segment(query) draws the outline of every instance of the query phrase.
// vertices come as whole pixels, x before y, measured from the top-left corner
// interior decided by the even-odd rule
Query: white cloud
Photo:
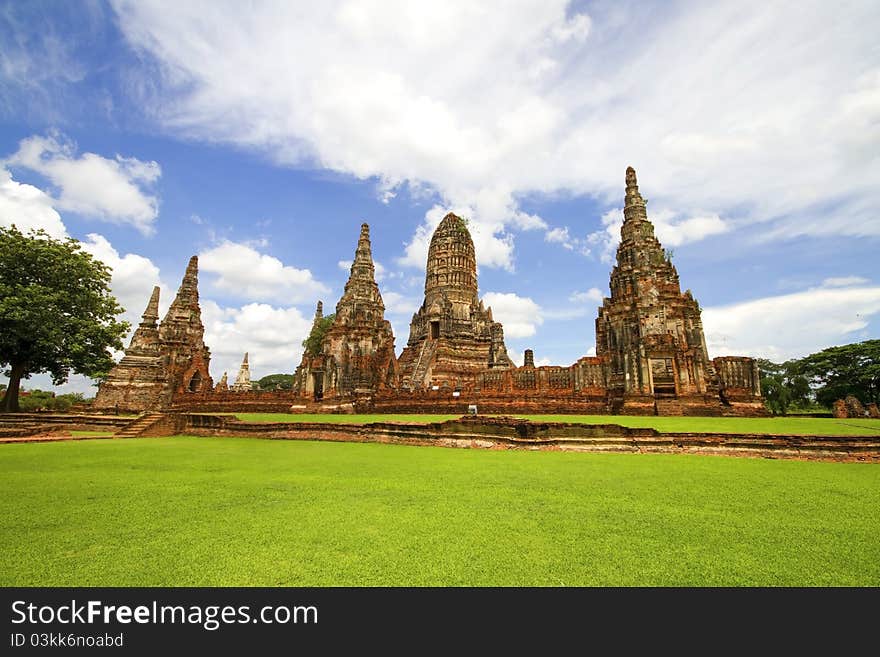
[[[716,214],[712,215],[693,216],[684,218],[677,218],[673,212],[667,209],[648,215],[655,227],[655,234],[664,246],[673,247],[701,240],[712,235],[720,234],[726,232],[730,229],[729,225]]]
[[[9,171],[4,168],[0,167],[0,225],[7,227],[14,224],[21,232],[26,233],[32,229],[43,229],[52,237],[58,239],[67,237],[67,231],[58,212],[54,209],[52,199],[40,189],[32,185],[16,182]]]
[[[844,287],[867,284],[870,282],[869,279],[857,276],[848,276],[844,277],[835,277],[827,278],[822,281],[822,287]]]
[[[623,212],[622,208],[616,208],[608,211],[603,214],[601,218],[602,229],[594,232],[587,236],[587,244],[600,247],[600,260],[607,264],[612,264],[615,252],[620,240],[620,232],[623,222]]]
[[[588,15],[582,14],[578,14],[573,16],[566,22],[553,28],[552,33],[553,37],[559,41],[563,42],[571,40],[583,41],[588,36],[591,26],[591,21]]]
[[[284,163],[304,162],[379,181],[377,193],[388,201],[398,186],[429,187],[440,193],[444,208],[470,208],[480,265],[514,269],[513,228],[523,229],[517,195],[561,190],[594,196],[606,206],[622,198],[624,169],[630,163],[639,170],[643,190],[674,218],[660,235],[671,247],[724,231],[730,218],[740,225],[760,222],[771,239],[802,235],[880,235],[878,173],[880,144],[880,64],[875,44],[880,4],[855,2],[843,12],[831,3],[799,4],[795,21],[787,4],[759,1],[684,4],[659,13],[635,3],[598,3],[572,17],[566,0],[522,0],[513,11],[507,2],[410,3],[403,0],[248,5],[115,0],[120,26],[131,44],[158,60],[165,77],[149,86],[159,93],[143,99],[167,126],[184,134],[259,150]],[[406,248],[403,262],[421,268],[432,218],[430,211]]]
[[[91,233],[82,243],[82,249],[111,268],[112,272],[111,291],[125,309],[124,318],[132,324],[132,331],[141,320],[141,316],[148,302],[154,286],[158,285],[164,289],[160,297],[160,303],[163,308],[167,308],[172,300],[168,296],[168,286],[162,286],[159,268],[149,259],[140,255],[130,253],[121,256],[106,238],[99,234]]]
[[[648,211],[649,218],[655,227],[655,235],[664,247],[674,247],[701,240],[707,237],[727,232],[732,227],[717,214],[709,214],[683,217],[668,209],[661,209],[656,211]],[[588,235],[586,240],[588,244],[599,246],[601,262],[611,263],[620,240],[620,232],[623,222],[623,208],[617,208],[604,213],[601,219],[602,228]]]
[[[396,315],[405,318],[408,322],[412,314],[418,310],[422,302],[421,298],[412,297],[391,291],[382,292],[383,301],[385,305],[385,309],[386,315]]]
[[[709,356],[734,355],[746,355],[780,361],[804,356],[834,345],[849,343],[860,339],[855,333],[868,327],[869,318],[880,312],[880,287],[849,287],[815,288],[791,294],[758,299],[726,306],[704,308],[702,315]]]
[[[7,164],[27,168],[45,176],[60,191],[53,204],[58,208],[115,223],[129,223],[146,235],[154,233],[154,223],[158,213],[158,198],[147,192],[161,176],[161,169],[155,161],[145,162],[132,157],[117,156],[112,160],[90,152],[77,156],[75,146],[57,133],[46,137],[33,136],[21,141],[17,152],[5,160]]]
[[[592,251],[590,247],[594,242],[589,235],[585,238],[575,237],[571,235],[568,226],[564,227],[559,227],[546,230],[544,238],[546,242],[560,244],[567,250],[572,251],[576,251],[586,256],[590,255]]]
[[[244,352],[249,352],[249,364],[253,381],[272,373],[292,373],[299,364],[302,354],[301,343],[311,330],[311,317],[306,317],[295,307],[276,307],[261,303],[252,303],[239,307],[222,307],[212,300],[205,299],[201,300],[202,320],[205,327],[205,342],[212,350],[211,374],[216,384],[225,370],[230,384],[235,380]]]
[[[514,211],[511,216],[511,221],[514,227],[520,230],[526,231],[542,229],[546,230],[548,227],[547,223],[539,215],[530,214],[520,211]]]
[[[277,258],[259,252],[247,244],[224,241],[218,245],[199,254],[199,270],[218,275],[208,283],[215,289],[242,298],[262,300],[273,300],[292,303],[311,302],[330,291],[328,287],[314,279],[310,271],[285,265]]]
[[[504,293],[488,292],[483,297],[482,301],[487,308],[491,307],[494,320],[502,323],[504,329],[505,337],[514,338],[522,338],[534,335],[539,325],[543,324],[543,316],[541,307],[530,298],[518,296],[514,293]]]
[[[563,228],[554,228],[545,232],[545,241],[552,243],[559,243],[569,249],[574,249],[570,242],[571,238],[569,234],[569,229],[565,227]]]
[[[602,303],[604,296],[603,291],[596,287],[592,287],[585,291],[575,291],[569,296],[569,300],[573,303],[580,303],[584,304],[589,303]]]

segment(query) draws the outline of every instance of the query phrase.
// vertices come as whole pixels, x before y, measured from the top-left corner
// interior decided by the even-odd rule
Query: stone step
[[[125,438],[137,437],[157,422],[163,418],[164,414],[159,412],[149,412],[139,417],[119,431],[114,434],[114,437]]]
[[[681,402],[677,399],[655,398],[655,415],[660,416],[678,416],[683,415],[683,408]]]

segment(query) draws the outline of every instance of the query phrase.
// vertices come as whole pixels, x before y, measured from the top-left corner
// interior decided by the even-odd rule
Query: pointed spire
[[[336,310],[338,321],[355,312],[354,304],[368,303],[374,305],[381,315],[384,311],[384,307],[378,287],[375,280],[375,268],[372,257],[368,223],[363,223],[350,272],[350,276],[345,285],[344,292],[337,305]]]
[[[628,167],[626,171],[626,186],[624,212],[625,220],[627,222],[633,219],[638,219],[647,220],[647,216],[645,207],[646,203],[639,192],[636,173],[633,167]]]
[[[163,324],[171,320],[181,320],[189,322],[193,310],[199,311],[198,278],[198,256],[192,256],[190,259],[176,296],[163,319]]]
[[[317,323],[319,321],[323,318],[323,303],[320,299],[317,303],[317,305],[314,317],[313,324]]]
[[[246,352],[245,354],[233,387],[233,390],[238,391],[250,391],[252,388],[249,369],[248,358],[248,353]]]
[[[198,256],[193,254],[188,263],[184,277],[184,284],[188,283],[197,287],[198,279]]]
[[[354,258],[351,269],[351,277],[366,280],[373,280],[375,271],[374,265],[371,252],[371,245],[368,224],[363,222]]]
[[[155,327],[159,319],[158,308],[160,290],[159,286],[154,286],[150,299],[142,316],[142,321],[141,325],[147,327]]]

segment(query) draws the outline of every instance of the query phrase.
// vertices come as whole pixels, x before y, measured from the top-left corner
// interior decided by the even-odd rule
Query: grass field
[[[880,585],[880,465],[674,455],[649,455],[473,450],[369,444],[175,437],[147,439],[74,441],[0,446],[0,476],[3,481],[0,585],[45,586],[220,585]]]
[[[676,417],[597,415],[525,415],[519,416],[538,421],[565,422],[600,424],[617,424],[629,427],[652,427],[661,431],[682,432],[762,433],[813,435],[880,435],[880,420],[788,417],[752,418],[717,417]],[[350,415],[331,414],[319,415],[269,413],[235,413],[236,417],[247,422],[316,422],[364,424],[374,422],[409,422],[420,423],[439,422],[460,417],[456,415],[418,415],[396,414]]]

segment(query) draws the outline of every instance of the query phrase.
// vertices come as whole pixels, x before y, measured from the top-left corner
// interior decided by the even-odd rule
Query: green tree
[[[765,359],[758,359],[761,391],[765,399],[766,406],[775,414],[785,415],[791,407],[803,408],[809,406],[811,402],[812,392],[808,379],[800,371],[800,361],[793,360],[778,364]]]
[[[257,384],[261,390],[275,390],[280,387],[283,390],[291,390],[294,377],[292,374],[282,374],[278,373],[265,376],[257,381]]]
[[[122,339],[129,328],[129,323],[116,319],[123,310],[109,290],[111,274],[108,267],[82,250],[79,242],[73,239],[53,240],[42,229],[25,235],[13,226],[0,229],[0,366],[5,367],[9,384],[0,407],[0,411],[19,411],[19,392],[21,379],[40,372],[49,372],[55,385],[65,383],[71,371],[92,377],[104,375],[114,365],[110,349],[122,349]]]
[[[324,337],[332,325],[336,315],[334,313],[325,316],[314,323],[309,335],[302,343],[306,354],[314,356],[320,353]]]
[[[836,399],[842,399],[851,393],[863,403],[880,402],[880,338],[847,345],[832,347],[810,355],[799,361],[799,370],[816,389],[817,401],[829,407]]]

